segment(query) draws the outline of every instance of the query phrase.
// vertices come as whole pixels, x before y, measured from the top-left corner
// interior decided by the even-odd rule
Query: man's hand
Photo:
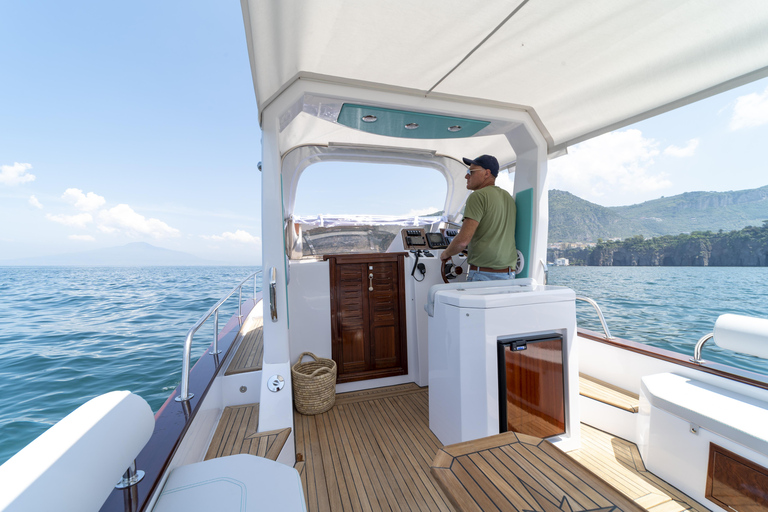
[[[472,219],[465,218],[461,229],[456,237],[452,241],[446,249],[441,253],[440,257],[442,261],[446,261],[451,257],[466,249],[470,242],[479,224],[478,222]]]

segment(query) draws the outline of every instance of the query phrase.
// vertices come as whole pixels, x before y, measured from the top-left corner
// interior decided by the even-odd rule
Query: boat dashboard
[[[408,251],[415,250],[445,249],[458,234],[458,230],[454,229],[441,229],[436,232],[429,232],[422,228],[405,228],[401,230],[403,249]]]

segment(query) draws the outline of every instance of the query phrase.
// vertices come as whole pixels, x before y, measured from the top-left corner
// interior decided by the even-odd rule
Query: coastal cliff
[[[639,235],[623,241],[600,241],[592,248],[552,250],[552,260],[562,257],[569,258],[572,264],[583,264],[593,266],[768,266],[768,221],[761,227],[748,227],[737,231],[713,233],[703,232],[674,236],[665,236],[647,239]]]

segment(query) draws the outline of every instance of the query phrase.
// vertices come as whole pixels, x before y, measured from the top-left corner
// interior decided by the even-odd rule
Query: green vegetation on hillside
[[[573,263],[581,262],[594,266],[768,266],[768,219],[759,227],[749,226],[739,230],[728,232],[696,232],[674,236],[668,235],[648,239],[640,235],[634,236],[622,241],[599,241],[592,250],[573,250]],[[554,251],[553,257],[570,257],[571,250]]]
[[[750,225],[760,225],[768,216],[768,186],[757,189],[725,192],[690,192],[675,196],[665,197],[635,205],[615,207],[604,207],[579,198],[567,192],[555,190],[549,192],[550,211],[549,230],[549,242],[595,242],[599,239],[624,238],[640,235],[646,238],[697,232],[738,230]]]

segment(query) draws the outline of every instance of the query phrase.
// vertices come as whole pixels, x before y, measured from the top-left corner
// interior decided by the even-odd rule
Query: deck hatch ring
[[[273,392],[279,392],[284,387],[285,383],[283,376],[279,375],[272,375],[268,380],[268,389]]]
[[[361,118],[363,122],[370,123],[376,122],[378,120],[377,116],[373,115],[366,115]]]

